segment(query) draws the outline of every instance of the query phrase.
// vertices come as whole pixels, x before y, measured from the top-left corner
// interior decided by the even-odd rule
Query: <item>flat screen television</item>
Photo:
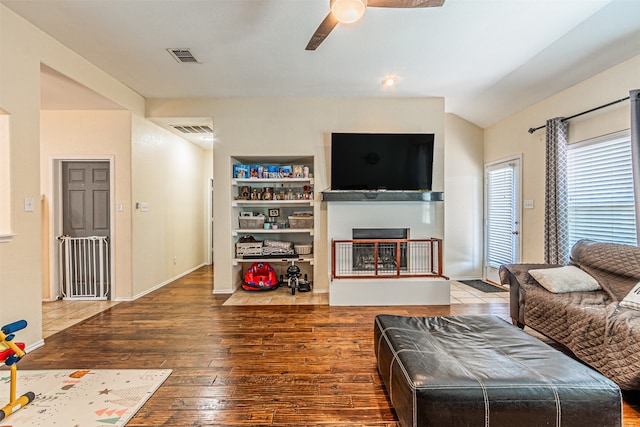
[[[413,190],[430,191],[432,186],[433,153],[434,149],[434,134],[402,133],[332,133],[331,144],[331,190]]]

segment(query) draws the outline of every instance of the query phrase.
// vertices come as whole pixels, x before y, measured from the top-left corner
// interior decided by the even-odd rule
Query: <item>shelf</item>
[[[313,186],[314,182],[314,178],[233,178],[232,181],[232,185],[246,184],[265,183],[308,183]]]
[[[262,262],[274,263],[277,262],[284,262],[289,263],[292,261],[309,263],[313,265],[314,258],[312,253],[308,255],[302,255],[298,258],[251,258],[253,259],[235,258],[233,260],[233,264],[235,265],[247,263]]]
[[[236,236],[239,234],[274,234],[285,233],[289,234],[290,233],[304,233],[308,234],[313,235],[313,229],[308,228],[302,229],[291,228],[275,229],[276,230],[270,229],[265,229],[259,228],[261,229],[236,229],[232,230],[232,236]]]
[[[243,236],[253,236],[259,241],[288,241],[296,245],[318,244],[312,221],[293,222],[293,224],[309,228],[292,228],[264,229],[259,221],[240,221],[234,219],[248,213],[265,215],[265,224],[270,213],[270,220],[276,219],[275,223],[287,221],[292,215],[298,214],[319,215],[320,198],[314,191],[315,183],[314,172],[315,160],[314,156],[257,156],[231,156],[231,215],[232,219],[230,240],[232,247],[231,262],[233,274],[241,274],[254,263],[269,263],[278,270],[286,270],[292,262],[298,265],[312,279],[317,274],[314,254],[297,254],[292,257],[258,255],[254,258],[245,258],[236,255],[236,246]],[[300,165],[303,171],[308,168],[309,176],[305,177],[301,174],[291,175],[287,174],[279,175],[272,172],[281,170],[269,168],[284,166],[293,168]],[[257,173],[252,175],[251,166],[257,166],[259,170],[259,165],[263,165],[263,177],[258,178]],[[265,191],[272,193],[265,200],[261,198]],[[240,228],[240,223],[253,228]],[[311,198],[295,199],[298,195]]]
[[[303,199],[299,200],[232,200],[232,207],[245,206],[312,206],[314,201],[310,199]]]

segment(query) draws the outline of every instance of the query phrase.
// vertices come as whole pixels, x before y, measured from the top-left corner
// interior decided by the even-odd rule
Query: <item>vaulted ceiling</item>
[[[640,0],[445,0],[443,7],[410,9],[368,8],[363,18],[352,25],[339,24],[315,52],[305,50],[308,41],[329,10],[329,0],[0,0],[5,5],[146,98],[223,97],[444,97],[446,110],[484,127],[578,82],[640,53]],[[188,48],[198,63],[179,63],[166,50],[173,48]],[[380,81],[387,76],[397,77],[397,85],[385,88]]]

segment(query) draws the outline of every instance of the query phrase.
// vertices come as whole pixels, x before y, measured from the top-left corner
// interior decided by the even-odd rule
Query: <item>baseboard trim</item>
[[[154,291],[159,289],[168,284],[182,277],[187,275],[200,268],[206,265],[206,263],[202,263],[194,267],[159,284],[134,296],[130,298],[117,298],[113,300],[115,301],[122,302],[133,301]]]

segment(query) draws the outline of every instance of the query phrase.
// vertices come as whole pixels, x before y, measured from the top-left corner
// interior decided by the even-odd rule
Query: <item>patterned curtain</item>
[[[637,224],[640,224],[640,90],[637,89],[630,91],[631,115],[630,125],[631,133],[632,169],[633,171],[634,193],[635,197],[636,226],[637,241],[640,243],[640,229]]]
[[[567,178],[567,147],[568,125],[562,118],[555,118],[546,121],[546,172],[545,205],[544,256],[546,263],[560,264],[565,265],[568,261],[570,252],[568,234],[568,201]]]

